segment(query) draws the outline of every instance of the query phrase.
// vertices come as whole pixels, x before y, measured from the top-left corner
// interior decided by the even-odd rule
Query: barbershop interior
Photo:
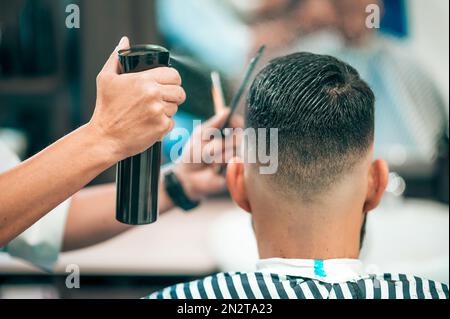
[[[193,131],[195,120],[203,122],[215,114],[218,91],[222,103],[229,106],[238,92],[247,67],[261,46],[265,44],[265,52],[256,66],[257,72],[273,58],[299,51],[333,55],[354,66],[376,94],[374,155],[389,163],[389,180],[381,204],[368,216],[365,240],[359,258],[374,271],[412,274],[449,284],[449,2],[445,0],[187,0],[20,0],[14,1],[0,0],[0,139],[21,161],[25,161],[56,141],[90,121],[96,104],[96,77],[122,36],[127,36],[132,44],[155,44],[168,49],[171,56],[170,64],[181,76],[186,99],[173,117],[175,127]],[[21,256],[0,251],[0,299],[141,298],[167,286],[204,277],[217,272],[251,271],[259,257],[250,215],[234,204],[228,192],[224,189],[203,199],[199,206],[189,211],[175,208],[161,214],[154,223],[136,226],[110,239],[85,248],[61,252],[52,267],[42,267]],[[115,164],[89,181],[88,187],[116,182],[117,169]],[[162,140],[161,155],[162,167],[172,164],[171,148],[176,142],[167,136]],[[245,115],[247,87],[236,107],[236,114]]]

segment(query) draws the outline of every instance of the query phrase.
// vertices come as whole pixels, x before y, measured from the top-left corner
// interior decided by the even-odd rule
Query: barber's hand
[[[181,156],[173,169],[181,183],[186,194],[191,200],[195,201],[199,200],[208,195],[220,192],[224,190],[226,186],[225,177],[220,172],[220,167],[225,166],[228,161],[236,155],[240,145],[242,136],[238,133],[224,138],[210,138],[208,132],[212,129],[220,129],[226,120],[231,109],[226,108],[216,115],[205,122],[194,130],[189,140],[184,147]],[[243,118],[234,115],[230,122],[229,128],[243,128]],[[200,163],[194,163],[193,159],[196,155],[204,159],[207,154],[211,155],[212,163],[208,164],[203,161]],[[202,154],[194,154],[197,148],[194,145],[201,145]],[[227,148],[225,146],[225,138],[234,141],[228,143]],[[221,149],[221,153],[216,151]]]
[[[97,99],[94,114],[89,124],[99,139],[99,143],[105,142],[105,146],[110,148],[117,161],[141,152],[160,140],[172,129],[174,124],[172,117],[177,112],[178,106],[185,101],[185,93],[181,86],[181,79],[179,73],[174,68],[162,67],[136,73],[120,74],[120,64],[118,58],[118,50],[129,48],[129,38],[123,37],[97,77]]]

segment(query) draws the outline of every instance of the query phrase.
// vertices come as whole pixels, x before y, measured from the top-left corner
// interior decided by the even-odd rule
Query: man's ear
[[[368,186],[366,198],[364,205],[364,212],[368,212],[376,208],[379,204],[381,200],[387,186],[388,180],[389,171],[388,164],[383,160],[377,160],[372,163],[369,171]]]
[[[244,172],[244,164],[240,158],[234,158],[229,161],[227,168],[227,185],[232,198],[236,203],[240,207],[246,211],[250,213],[251,211],[251,207],[247,197],[247,193],[245,185]]]

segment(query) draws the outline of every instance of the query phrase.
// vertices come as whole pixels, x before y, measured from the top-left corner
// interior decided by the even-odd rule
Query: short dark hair
[[[279,187],[285,185],[291,189],[299,191],[304,199],[311,199],[311,195],[328,189],[342,174],[352,168],[356,162],[365,155],[373,142],[374,130],[374,108],[375,98],[371,89],[360,77],[357,71],[349,65],[331,56],[301,52],[274,59],[258,74],[250,89],[246,114],[246,127],[257,128],[278,128],[278,171],[273,175]]]

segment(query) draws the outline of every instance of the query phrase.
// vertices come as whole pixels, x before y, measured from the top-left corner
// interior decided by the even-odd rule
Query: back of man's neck
[[[254,214],[254,222],[255,234],[257,239],[260,258],[264,259],[269,258],[310,259],[322,260],[346,258],[351,259],[357,259],[359,255],[360,245],[360,229],[358,221],[347,222],[351,220],[344,215],[350,212],[344,212],[341,218],[336,218],[340,215],[334,211],[327,214],[322,212],[285,212],[259,213]]]

